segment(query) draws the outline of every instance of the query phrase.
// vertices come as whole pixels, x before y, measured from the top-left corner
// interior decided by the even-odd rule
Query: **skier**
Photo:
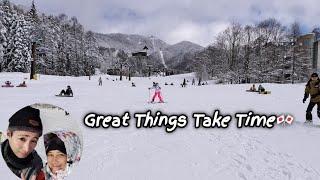
[[[186,87],[186,79],[184,77],[183,83],[181,85],[182,87]]]
[[[195,79],[193,77],[192,81],[192,85],[195,85]]]
[[[61,90],[60,94],[58,95],[63,96],[73,96],[73,92],[70,86],[68,85],[66,90]]]
[[[98,82],[99,82],[99,86],[102,86],[102,78],[100,76]]]
[[[312,123],[312,113],[311,113],[314,106],[317,104],[317,115],[320,119],[320,93],[319,86],[320,80],[317,73],[312,73],[312,74],[309,80],[306,85],[305,90],[304,98],[303,99],[303,104],[309,96],[309,93],[311,98],[306,111],[306,123]]]
[[[7,132],[7,138],[1,145],[1,151],[3,158],[7,165],[16,176],[23,179],[31,179],[36,176],[40,174],[43,166],[42,160],[38,154],[35,150],[38,140],[42,136],[43,128],[40,116],[40,110],[29,106],[23,108],[14,114],[9,120],[9,124]]]
[[[161,88],[158,83],[153,82],[153,85],[150,89],[149,87],[149,91],[151,89],[155,89],[154,94],[152,98],[151,104],[152,103],[153,103],[157,95],[160,101],[160,103],[163,103],[164,102],[162,97],[161,94]]]

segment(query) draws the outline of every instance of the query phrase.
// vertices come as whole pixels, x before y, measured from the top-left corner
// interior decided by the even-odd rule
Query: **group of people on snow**
[[[317,105],[317,115],[320,119],[320,79],[318,74],[314,72],[315,73],[312,73],[308,81],[305,86],[304,95],[302,102],[305,103],[308,98],[310,97],[310,100],[306,110],[306,117],[305,122],[308,123],[312,123],[313,120],[312,113],[313,108]],[[250,88],[249,92],[250,91],[257,92],[265,92],[265,88],[261,85],[260,84],[257,90],[254,83]]]
[[[14,87],[14,85],[12,85],[11,81],[5,81],[5,84],[1,86],[4,87]],[[16,86],[17,87],[27,87],[26,83],[24,80],[23,82]]]
[[[266,91],[264,87],[260,84],[258,87],[258,90],[255,85],[254,83],[250,88],[249,91],[262,93]]]

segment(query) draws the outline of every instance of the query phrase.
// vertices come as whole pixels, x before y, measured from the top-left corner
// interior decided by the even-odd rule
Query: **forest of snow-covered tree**
[[[65,15],[54,16],[38,15],[35,7],[33,4],[30,10],[26,12],[10,2],[9,0],[5,0],[0,3],[0,46],[1,52],[0,67],[0,71],[8,71],[29,72],[31,59],[31,46],[34,41],[36,44],[36,57],[37,73],[64,75],[88,75],[94,73],[94,68],[99,66],[99,60],[98,47],[93,32],[84,30],[83,26],[79,23],[75,17],[69,18]]]
[[[305,47],[297,41],[301,35],[301,31],[299,23],[295,22],[289,27],[284,26],[274,18],[270,18],[260,22],[255,25],[249,25],[243,26],[237,23],[233,23],[225,30],[218,35],[214,43],[203,51],[195,54],[193,59],[198,76],[200,78],[216,77],[223,82],[235,83],[250,82],[263,82],[292,83],[307,81],[309,74],[316,69],[312,67],[313,55],[312,43],[318,39],[320,34],[319,28],[315,28],[312,32],[314,39],[310,41],[310,47]]]
[[[33,3],[28,11],[20,8],[6,0],[1,0],[0,5],[0,72],[30,72],[31,54],[32,43],[36,42],[36,72],[44,74],[81,76],[94,74],[96,69],[105,72],[110,68],[116,69],[122,67],[130,68],[132,75],[145,75],[150,66],[154,69],[163,69],[164,65],[161,61],[159,53],[155,48],[148,58],[134,58],[124,49],[115,49],[121,46],[121,39],[129,40],[130,38],[120,34],[107,37],[84,29],[75,16],[71,18],[64,14],[56,16],[38,13]],[[283,83],[305,81],[312,69],[311,49],[302,51],[298,44],[294,43],[301,32],[299,24],[294,22],[290,27],[285,27],[275,19],[271,18],[252,25],[244,25],[233,23],[216,37],[214,42],[206,48],[198,47],[189,43],[181,43],[175,46],[169,46],[160,40],[160,49],[163,53],[169,69],[179,72],[191,72],[196,71],[199,78],[203,80],[214,77],[224,82],[238,83],[245,82],[278,82]],[[118,38],[117,47],[103,47],[99,41],[103,39]],[[318,36],[320,31],[317,27],[313,32]],[[140,43],[125,42],[132,45]],[[137,36],[131,39],[141,39]],[[189,49],[198,49],[193,52]]]

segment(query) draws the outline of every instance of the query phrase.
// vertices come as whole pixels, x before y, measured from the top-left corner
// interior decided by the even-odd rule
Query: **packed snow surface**
[[[103,82],[103,86],[98,86],[99,75],[91,77],[64,77],[41,75],[38,80],[26,80],[29,75],[21,73],[0,73],[0,84],[9,79],[16,86],[24,80],[28,86],[27,88],[0,88],[0,111],[1,117],[0,130],[5,131],[8,125],[8,120],[12,114],[24,106],[36,103],[49,103],[63,108],[69,112],[82,131],[84,145],[82,158],[78,166],[74,168],[68,179],[80,180],[97,179],[134,179],[138,180],[149,179],[153,180],[174,179],[214,179],[239,180],[274,179],[282,180],[291,179],[304,180],[308,179],[316,180],[320,179],[320,128],[303,126],[300,122],[305,121],[305,111],[308,103],[303,104],[304,84],[262,84],[266,89],[273,92],[269,95],[261,95],[244,91],[252,84],[234,84],[218,85],[211,81],[206,86],[190,86],[194,74],[187,74],[164,77],[135,77],[131,79],[137,86],[131,88],[131,82],[125,78],[121,81],[115,76],[101,75]],[[208,128],[195,129],[192,113],[197,112],[205,112],[211,115],[213,111],[218,109],[224,115],[252,111],[257,114],[275,115],[290,114],[295,118],[293,124],[284,126],[278,125],[271,129],[261,128],[236,128],[234,116],[228,129]],[[166,133],[164,127],[136,129],[133,114],[137,112],[144,112],[148,110],[155,112],[159,110],[169,115],[176,114],[185,114],[189,116],[187,128],[179,128],[172,133]],[[91,112],[106,115],[122,115],[125,111],[129,111],[131,116],[129,128],[98,128],[92,129],[84,126],[84,116]],[[166,103],[148,104],[153,92],[147,88],[152,86],[152,82],[159,82],[162,89],[162,94]],[[0,164],[0,179],[16,179],[15,175],[9,170],[1,157]],[[74,98],[54,97],[67,85],[71,85],[74,92]],[[320,124],[320,119],[316,116],[316,106],[313,112],[314,124]],[[180,86],[184,78],[189,81],[186,89]],[[165,82],[175,84],[165,86]]]

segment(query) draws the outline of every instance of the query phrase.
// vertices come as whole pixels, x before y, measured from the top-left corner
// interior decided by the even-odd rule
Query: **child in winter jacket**
[[[152,89],[156,90],[154,91],[154,95],[153,95],[151,103],[153,103],[156,97],[158,97],[161,103],[163,103],[164,102],[162,97],[161,94],[161,88],[158,83],[153,82],[153,86],[150,88],[149,89],[149,90]]]

